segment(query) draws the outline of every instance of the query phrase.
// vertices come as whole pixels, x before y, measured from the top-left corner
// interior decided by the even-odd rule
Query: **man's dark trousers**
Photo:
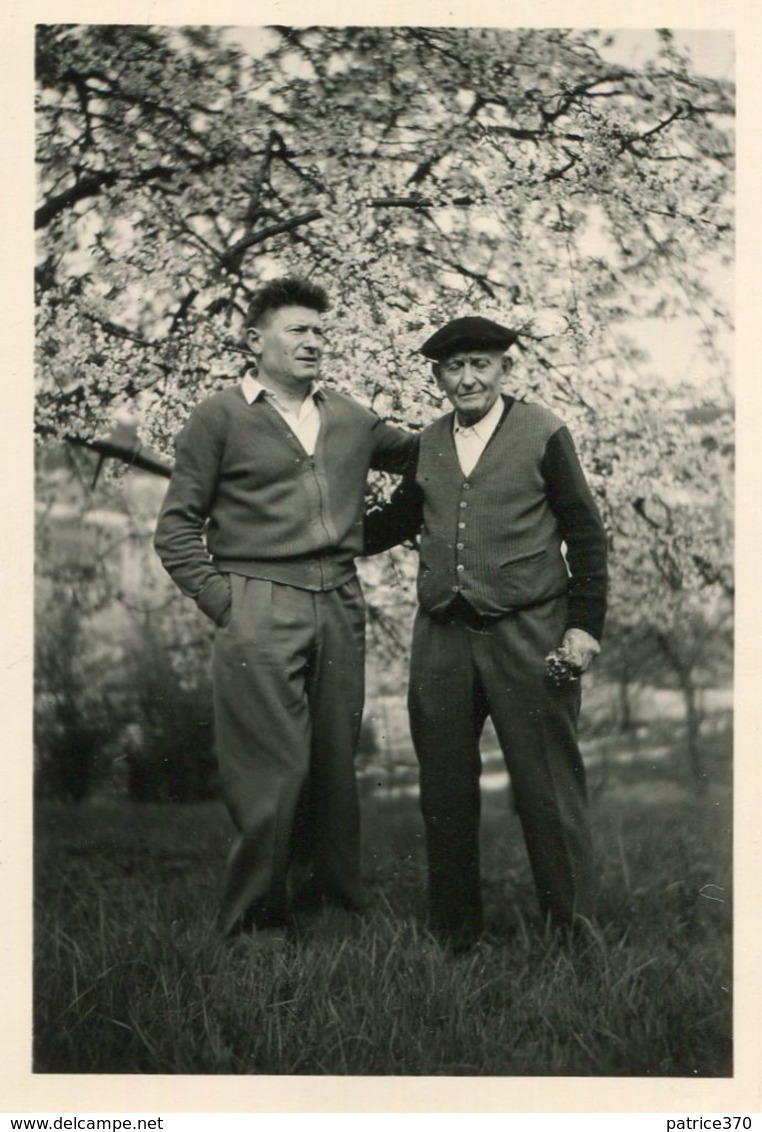
[[[493,619],[469,616],[462,606],[434,617],[419,609],[414,630],[409,701],[411,729],[420,767],[421,802],[425,826],[429,876],[429,907],[432,930],[454,942],[471,942],[483,929],[479,861],[480,771],[479,739],[487,715],[492,719],[508,769],[543,915],[562,928],[571,926],[576,916],[593,917],[592,857],[584,771],[575,733],[580,701],[579,681],[558,687],[546,675],[545,657],[561,640],[566,624],[567,603],[565,596]]]
[[[289,870],[296,872],[318,892],[352,909],[362,904],[359,870],[359,811],[354,761],[364,695],[364,600],[356,576],[337,589],[319,592],[231,574],[231,620],[216,633],[213,669],[217,747],[223,793],[238,833],[229,857],[219,918],[220,929],[227,933],[252,920],[259,927],[281,924],[287,912]]]

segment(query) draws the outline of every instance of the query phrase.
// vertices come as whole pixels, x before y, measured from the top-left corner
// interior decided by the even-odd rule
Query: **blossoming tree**
[[[665,617],[678,598],[729,585],[729,543],[722,506],[731,446],[727,362],[717,345],[730,320],[714,281],[730,262],[733,104],[731,84],[696,75],[668,32],[661,32],[653,59],[638,70],[612,62],[604,34],[590,31],[408,27],[263,28],[253,55],[221,29],[50,25],[38,32],[39,260],[37,270],[38,435],[93,444],[108,432],[117,406],[137,406],[143,439],[169,459],[172,438],[195,400],[241,373],[240,320],[251,292],[267,276],[293,270],[327,284],[334,300],[326,378],[405,427],[421,427],[441,405],[416,346],[435,324],[470,310],[496,317],[519,330],[514,391],[556,408],[572,427],[612,535],[613,599],[619,620]],[[700,329],[704,389],[668,387],[649,367],[633,329],[649,320],[688,318]],[[370,588],[382,607],[389,579],[380,565]],[[698,425],[685,411],[711,401],[711,422]]]

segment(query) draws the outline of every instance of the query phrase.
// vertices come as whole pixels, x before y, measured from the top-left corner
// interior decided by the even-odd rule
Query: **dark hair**
[[[264,315],[288,306],[301,306],[322,313],[329,309],[330,303],[326,291],[318,285],[297,277],[281,277],[270,281],[262,286],[254,295],[249,305],[244,324],[246,330],[260,323]]]

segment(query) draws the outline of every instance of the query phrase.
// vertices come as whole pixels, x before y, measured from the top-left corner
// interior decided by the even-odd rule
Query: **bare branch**
[[[82,200],[98,195],[104,189],[122,181],[135,187],[153,182],[169,181],[180,173],[185,176],[188,171],[194,174],[207,172],[214,168],[227,162],[227,157],[219,156],[208,161],[191,166],[184,171],[177,168],[159,165],[151,167],[138,174],[131,174],[114,171],[104,171],[85,177],[75,185],[48,200],[35,211],[35,230],[43,229],[61,214],[71,208]]]
[[[294,230],[299,227],[310,223],[322,217],[323,213],[316,208],[308,212],[270,226],[257,232],[253,232],[243,237],[221,257],[221,265],[225,270],[234,271],[239,270],[242,255],[249,247],[262,242],[274,236]]]

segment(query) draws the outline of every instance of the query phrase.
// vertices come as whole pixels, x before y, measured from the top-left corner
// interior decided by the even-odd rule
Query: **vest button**
[[[458,571],[463,571],[465,568],[466,567],[462,564],[458,564],[456,568],[457,568]]]
[[[456,549],[460,550],[464,549],[464,543],[461,542],[456,544]]]
[[[464,482],[463,487],[464,490],[468,490],[470,487],[471,486],[469,482]]]
[[[458,585],[454,585],[453,587],[452,585],[452,592],[454,593],[458,593],[460,588]]]
[[[465,529],[466,525],[466,523],[462,521],[458,523],[458,528],[461,529]]]
[[[461,509],[466,508],[468,505],[466,501],[461,501],[459,505]]]

